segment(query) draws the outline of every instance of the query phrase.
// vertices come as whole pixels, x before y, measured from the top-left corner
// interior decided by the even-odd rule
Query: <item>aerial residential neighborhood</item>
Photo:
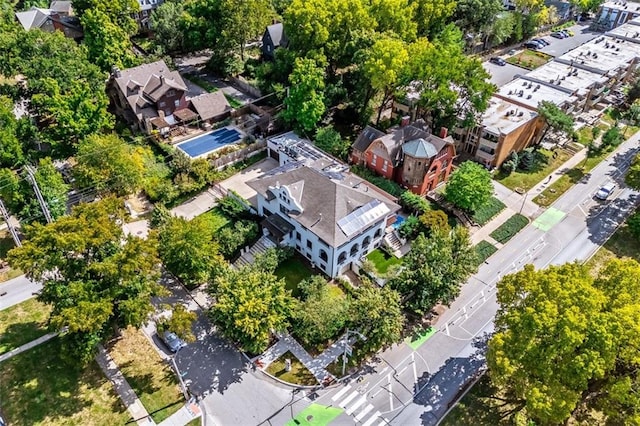
[[[631,1],[497,0],[6,0],[0,12],[0,425],[340,425],[630,425],[640,423],[640,43],[640,4]]]

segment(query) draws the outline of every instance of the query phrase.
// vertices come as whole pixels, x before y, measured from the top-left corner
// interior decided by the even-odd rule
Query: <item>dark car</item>
[[[534,41],[545,46],[551,45],[550,44],[547,40],[538,38],[534,39],[531,40]]]
[[[187,344],[174,333],[169,331],[165,331],[159,336],[163,342],[168,348],[170,351],[175,353],[187,345]]]
[[[541,48],[541,46],[539,43],[531,41],[527,41],[522,45],[526,48],[536,50]]]
[[[489,61],[490,62],[500,66],[504,66],[506,65],[506,61],[503,58],[499,57],[491,57]]]

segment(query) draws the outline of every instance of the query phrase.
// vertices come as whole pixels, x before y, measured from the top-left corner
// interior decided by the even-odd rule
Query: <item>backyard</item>
[[[49,306],[39,302],[34,298],[26,301],[6,309],[0,311],[0,354],[6,353],[47,333],[46,325],[51,309]]]
[[[371,261],[375,267],[376,271],[381,275],[387,274],[388,269],[392,266],[401,264],[402,260],[394,256],[389,254],[379,248],[374,250],[367,255],[367,259]]]
[[[2,401],[2,412],[8,423],[15,426],[40,424],[55,425],[93,425],[100,426],[125,425],[131,417],[114,392],[112,383],[107,379],[94,360],[85,367],[70,363],[61,358],[63,337],[54,339],[3,362],[0,371],[0,401]]]
[[[160,357],[149,341],[140,330],[130,328],[122,331],[122,337],[115,342],[109,349],[109,353],[153,419],[158,423],[165,419],[175,412],[179,410],[184,402],[183,396],[179,388],[177,379],[169,364]]]
[[[214,233],[228,224],[232,221],[217,207],[204,213],[197,217],[196,221],[197,220],[205,222],[211,228]]]
[[[533,70],[545,64],[551,60],[552,56],[546,54],[541,52],[528,49],[525,50],[513,56],[509,57],[506,61],[511,64],[524,68],[528,70]]]
[[[274,272],[276,276],[285,280],[286,289],[290,290],[294,297],[298,297],[300,293],[298,285],[301,281],[319,273],[311,269],[300,255],[296,253],[289,258],[281,262]]]
[[[496,174],[495,179],[512,190],[525,191],[529,190],[570,158],[571,154],[564,150],[556,150],[557,156],[553,158],[554,152],[544,149],[540,149],[534,152],[534,164],[530,171],[520,170],[520,169],[509,174],[506,174],[500,171]]]

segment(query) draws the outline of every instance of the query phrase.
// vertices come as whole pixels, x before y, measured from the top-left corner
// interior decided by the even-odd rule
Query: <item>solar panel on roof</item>
[[[338,225],[345,235],[349,238],[363,230],[376,221],[383,217],[390,212],[389,208],[379,200],[374,200],[355,210],[351,213],[338,221]]]

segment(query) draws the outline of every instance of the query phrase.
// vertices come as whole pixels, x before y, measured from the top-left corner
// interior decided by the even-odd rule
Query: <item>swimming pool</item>
[[[176,147],[185,153],[191,158],[195,158],[203,156],[221,147],[235,143],[242,139],[242,135],[238,130],[231,128],[222,128],[202,135],[178,144]]]
[[[392,227],[397,230],[400,226],[405,220],[405,218],[399,215],[396,216],[396,220],[392,225]]]

